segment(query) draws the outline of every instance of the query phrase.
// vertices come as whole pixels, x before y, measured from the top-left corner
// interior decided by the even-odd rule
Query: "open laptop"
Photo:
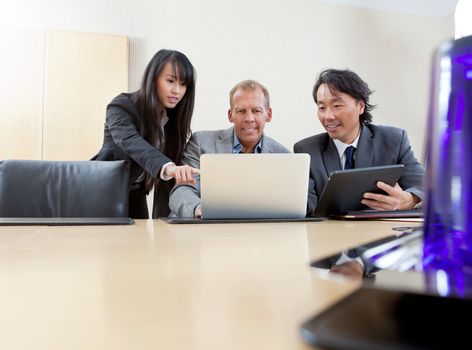
[[[203,154],[200,159],[200,167],[202,219],[188,218],[161,218],[167,223],[221,223],[225,222],[310,221],[322,220],[318,218],[306,218],[310,156],[306,154]]]

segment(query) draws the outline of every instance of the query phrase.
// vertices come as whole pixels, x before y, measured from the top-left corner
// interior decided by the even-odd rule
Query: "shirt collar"
[[[235,154],[242,153],[242,150],[243,148],[234,130],[233,133],[233,144],[232,153]],[[259,154],[262,153],[262,141],[263,137],[262,136],[255,148],[254,151],[255,154]]]
[[[336,139],[333,139],[333,141],[335,145],[339,155],[340,160],[341,159],[347,147],[352,146],[357,149],[358,144],[360,136],[361,130],[361,128],[359,132],[359,133],[354,141],[350,144],[346,144]]]

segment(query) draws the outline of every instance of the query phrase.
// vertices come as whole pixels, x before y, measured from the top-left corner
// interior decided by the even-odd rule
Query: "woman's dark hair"
[[[157,147],[165,140],[162,150],[164,154],[177,164],[181,163],[182,158],[185,145],[191,134],[191,130],[190,126],[194,107],[195,93],[195,70],[188,58],[182,53],[178,51],[161,49],[152,58],[148,64],[144,72],[140,88],[137,93],[135,102],[139,110],[139,116],[140,120],[138,122],[140,134],[151,144]],[[169,119],[165,127],[164,133],[160,126],[162,118],[161,112],[164,108],[158,100],[156,85],[156,81],[165,66],[169,61],[177,78],[185,84],[186,88],[186,92],[175,108],[165,110]],[[146,174],[146,190],[150,190],[155,180],[148,174]]]
[[[318,102],[316,94],[319,88],[322,84],[326,84],[331,93],[339,92],[348,94],[358,101],[362,100],[365,104],[364,112],[360,116],[360,122],[364,124],[370,124],[372,121],[372,116],[370,112],[376,107],[369,103],[369,97],[373,92],[369,88],[366,82],[365,82],[355,73],[349,70],[344,70],[328,69],[321,72],[317,80],[313,89],[313,96],[316,104]]]

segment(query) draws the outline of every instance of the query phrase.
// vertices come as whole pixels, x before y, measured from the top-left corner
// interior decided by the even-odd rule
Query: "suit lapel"
[[[327,139],[326,146],[323,151],[323,161],[325,165],[326,171],[328,176],[330,175],[332,171],[339,170],[341,170],[341,165],[338,153],[335,145],[331,138],[326,134]]]
[[[273,153],[273,149],[274,147],[272,144],[271,140],[265,137],[263,133],[262,138],[262,147],[261,152],[264,153]]]
[[[361,133],[358,144],[357,150],[355,154],[355,167],[357,168],[368,167],[372,166],[373,159],[374,145],[374,136],[369,128],[364,125],[361,125]]]
[[[234,128],[232,127],[230,128],[225,130],[221,133],[218,135],[217,142],[215,142],[215,147],[216,153],[221,153],[225,154],[228,153],[232,153],[233,145],[233,136]]]

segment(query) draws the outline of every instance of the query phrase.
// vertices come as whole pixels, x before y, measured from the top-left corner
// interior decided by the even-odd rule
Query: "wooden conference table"
[[[393,228],[406,223],[383,221],[338,221],[286,223],[188,225],[170,225],[158,220],[137,220],[133,226],[0,226],[0,349],[116,349],[310,349],[299,337],[299,324],[360,286],[360,282],[322,278],[309,267],[310,261],[356,245],[394,234]]]

